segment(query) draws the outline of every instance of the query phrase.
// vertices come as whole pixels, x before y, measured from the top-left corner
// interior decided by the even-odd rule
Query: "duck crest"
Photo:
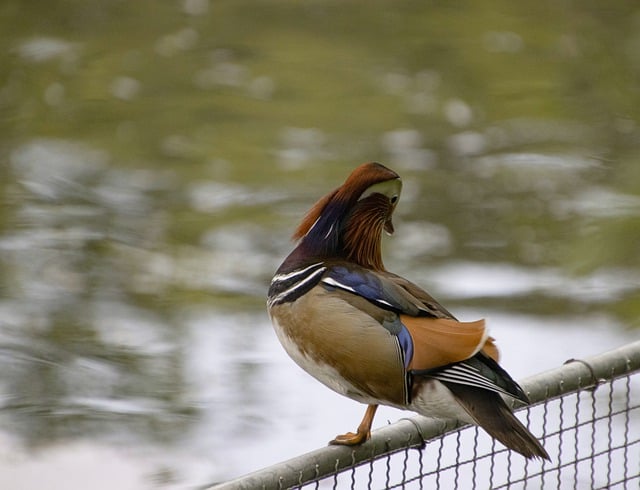
[[[297,263],[303,262],[307,259],[330,258],[342,258],[347,259],[351,254],[345,248],[345,229],[353,210],[361,196],[368,188],[377,183],[400,178],[395,172],[376,162],[370,162],[361,165],[355,169],[341,186],[323,197],[309,210],[293,235],[293,240],[300,240],[298,246],[285,263],[291,261]],[[379,239],[379,234],[381,230],[377,230],[378,236],[370,238],[365,242],[369,243]],[[381,260],[368,261],[373,262],[381,268]],[[352,236],[348,241],[348,246],[354,241]]]
[[[342,185],[316,202],[306,215],[294,233],[292,238],[295,240],[302,238],[317,224],[327,208],[327,214],[333,214],[327,206],[334,203],[336,214],[341,211],[345,216],[347,210],[356,202],[360,196],[367,188],[376,183],[399,178],[395,172],[376,162],[369,162],[361,165],[353,171]]]

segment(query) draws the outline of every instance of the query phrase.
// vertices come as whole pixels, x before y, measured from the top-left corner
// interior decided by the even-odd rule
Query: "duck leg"
[[[367,408],[363,418],[355,434],[352,431],[342,435],[335,436],[337,437],[328,444],[335,445],[346,445],[351,446],[360,444],[368,440],[371,434],[371,427],[378,405],[374,404],[370,404]]]

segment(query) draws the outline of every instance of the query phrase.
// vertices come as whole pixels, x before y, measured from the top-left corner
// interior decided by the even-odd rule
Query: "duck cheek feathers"
[[[289,354],[300,367],[335,391],[364,403],[376,403],[382,400],[389,404],[397,406],[403,405],[407,398],[404,367],[396,338],[373,318],[320,286],[315,288],[294,302],[274,306],[271,313],[281,342]]]

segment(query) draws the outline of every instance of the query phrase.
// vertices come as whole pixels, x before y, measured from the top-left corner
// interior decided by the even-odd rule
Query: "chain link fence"
[[[453,488],[529,489],[550,488],[585,489],[640,489],[640,341],[587,359],[567,361],[562,367],[525,379],[521,383],[533,403],[516,414],[541,440],[551,457],[551,461],[526,460],[497,443],[476,426],[457,427],[454,421],[439,421],[417,416],[404,419],[373,432],[371,440],[358,447],[329,446],[237,479],[211,487],[216,490],[297,488],[304,489],[410,489]]]

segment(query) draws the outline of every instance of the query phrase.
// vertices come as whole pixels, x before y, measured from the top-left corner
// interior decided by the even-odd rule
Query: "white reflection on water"
[[[105,168],[109,159],[108,153],[102,150],[98,150],[76,141],[41,138],[35,139],[24,145],[17,148],[11,153],[10,160],[19,179],[23,182],[32,182],[39,185],[52,185],[56,183],[64,183],[68,184],[80,182],[92,177]]]
[[[39,36],[28,40],[24,41],[17,46],[16,51],[23,60],[34,63],[39,63],[51,60],[57,58],[76,58],[79,46],[63,39],[51,37]]]
[[[571,199],[567,200],[561,200],[555,203],[553,210],[560,217],[574,215],[596,218],[613,218],[623,216],[640,216],[640,197],[636,195],[627,194],[616,192],[610,189],[599,187],[593,187],[584,190]]]
[[[601,269],[585,277],[569,277],[555,268],[528,268],[502,263],[492,264],[458,262],[430,270],[430,280],[436,284],[436,288],[441,294],[454,298],[508,297],[537,293],[541,293],[551,297],[562,297],[581,302],[600,302],[609,301],[637,289],[639,284],[637,275],[630,271],[615,269]]]
[[[97,445],[89,441],[76,442],[64,445],[51,447],[34,455],[20,449],[19,443],[6,434],[0,434],[0,446],[12,449],[0,452],[0,488],[27,489],[48,488],[53,490],[90,488],[98,490],[108,490],[116,488],[120,490],[136,490],[149,488],[147,472],[148,468],[141,467],[138,457],[129,457],[127,448],[119,448]]]
[[[240,185],[213,181],[201,181],[191,186],[188,192],[188,197],[193,208],[198,211],[210,213],[219,212],[224,209],[240,205],[251,206],[263,204],[268,204],[283,199],[277,193],[268,191],[258,192],[248,187]]]

